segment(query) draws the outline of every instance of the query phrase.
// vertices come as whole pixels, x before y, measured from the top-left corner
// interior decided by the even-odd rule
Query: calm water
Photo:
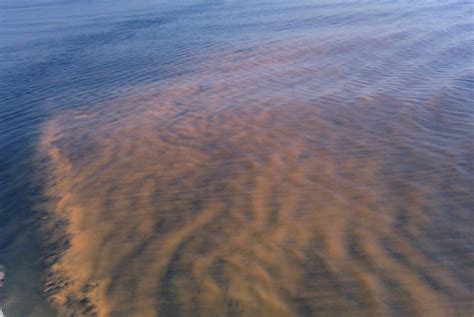
[[[7,316],[473,316],[474,277],[474,3],[470,1],[376,1],[334,0],[228,1],[100,0],[96,1],[0,0],[0,263],[8,269],[6,283],[0,291],[0,305]]]

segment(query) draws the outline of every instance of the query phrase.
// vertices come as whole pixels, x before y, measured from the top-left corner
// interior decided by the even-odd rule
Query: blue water
[[[48,216],[40,205],[52,199],[43,193],[51,180],[47,159],[38,154],[48,123],[57,120],[69,146],[80,149],[79,167],[94,159],[81,146],[81,138],[91,137],[86,131],[96,131],[99,144],[109,128],[114,133],[114,122],[140,125],[150,107],[143,100],[163,99],[172,104],[169,119],[182,114],[187,121],[189,111],[196,111],[196,116],[220,114],[232,124],[232,113],[242,111],[242,116],[274,108],[292,118],[281,126],[283,140],[292,133],[305,144],[315,132],[305,124],[329,124],[337,138],[321,127],[321,144],[338,153],[337,157],[354,157],[367,161],[376,156],[382,163],[388,182],[409,183],[422,192],[431,190],[440,199],[429,203],[436,229],[418,242],[425,255],[449,272],[443,281],[464,280],[461,286],[452,286],[458,293],[447,300],[453,313],[468,316],[472,311],[465,294],[472,294],[474,237],[469,227],[473,225],[474,191],[474,5],[473,1],[435,0],[426,1],[284,0],[215,1],[117,0],[80,1],[0,0],[0,263],[7,268],[7,282],[0,292],[0,305],[7,316],[53,316],[62,313],[44,290],[49,268],[46,258],[64,247],[46,243],[52,239],[41,229]],[[281,315],[318,316],[318,311],[333,315],[342,313],[329,304],[299,304],[302,300],[281,300],[290,308]],[[400,303],[372,314],[429,315],[428,311],[400,299]],[[423,210],[425,204],[395,191],[386,194],[402,204]],[[200,86],[204,92],[189,97],[186,84]],[[170,304],[162,315],[184,313]],[[138,134],[136,143],[153,141],[149,136]],[[251,316],[253,311],[242,304],[241,316]],[[456,250],[458,259],[447,258],[447,249]],[[281,153],[287,144],[275,148],[269,146],[269,152]],[[302,116],[293,113],[317,104]],[[359,137],[362,147],[345,140]],[[366,180],[354,175],[354,182],[362,186]],[[243,153],[259,152],[240,144]],[[377,177],[368,183],[384,184],[384,180]],[[238,168],[242,176],[251,173],[244,168]],[[453,221],[442,233],[442,223]],[[171,294],[158,293],[171,302]],[[215,134],[230,133],[222,127]],[[84,121],[81,116],[99,118]],[[389,206],[399,205],[387,198]],[[78,309],[74,316],[86,315]],[[250,103],[256,107],[245,112]],[[169,188],[181,188],[173,182]],[[442,289],[433,292],[447,293]]]

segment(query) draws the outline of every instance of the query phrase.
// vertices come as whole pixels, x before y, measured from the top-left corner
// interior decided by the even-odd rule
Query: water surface
[[[473,5],[470,1],[136,1],[0,1],[0,182],[0,263],[7,267],[7,280],[0,300],[6,316],[472,316],[474,235],[472,231],[474,202]]]

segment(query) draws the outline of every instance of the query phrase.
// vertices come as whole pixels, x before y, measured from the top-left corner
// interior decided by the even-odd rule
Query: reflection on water
[[[66,48],[83,47],[85,56],[60,65],[61,72],[77,70],[71,82],[60,84],[50,73],[43,91],[45,118],[37,124],[38,133],[32,147],[33,182],[41,184],[41,195],[34,200],[42,249],[42,292],[62,316],[472,316],[473,254],[474,131],[471,6],[465,1],[431,1],[415,4],[399,0],[386,3],[284,1],[280,3],[216,2],[176,8],[165,20],[137,14],[129,22],[119,21],[116,30],[66,43]],[[7,117],[25,110],[28,98],[20,94],[21,108],[7,108]],[[21,128],[8,127],[0,137],[4,139]],[[68,106],[75,98],[88,101],[80,106]],[[22,272],[32,274],[38,269],[21,267]],[[129,57],[128,61],[118,67],[115,60]],[[11,259],[25,260],[10,250]],[[138,44],[141,52],[126,50]]]

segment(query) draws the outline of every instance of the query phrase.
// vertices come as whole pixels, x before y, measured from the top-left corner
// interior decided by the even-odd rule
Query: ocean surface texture
[[[474,1],[443,0],[411,1],[310,0],[168,0],[77,0],[0,0],[0,264],[6,267],[6,281],[0,292],[0,305],[6,317],[70,317],[279,316],[474,316]]]

